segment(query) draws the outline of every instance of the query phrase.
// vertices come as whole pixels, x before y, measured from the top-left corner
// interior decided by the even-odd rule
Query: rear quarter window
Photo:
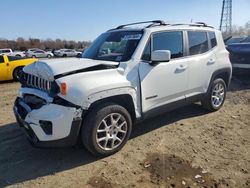
[[[217,46],[217,41],[216,36],[214,32],[208,32],[209,34],[209,36],[211,44],[211,48],[215,48],[213,47]]]

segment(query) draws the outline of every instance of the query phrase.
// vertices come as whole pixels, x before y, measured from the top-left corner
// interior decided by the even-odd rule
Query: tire
[[[65,55],[64,53],[62,57],[67,57],[66,53]]]
[[[223,105],[226,97],[227,89],[226,85],[224,80],[220,78],[216,78],[211,84],[209,88],[205,98],[201,101],[203,107],[208,110],[212,112],[219,110]]]
[[[93,155],[98,156],[106,156],[111,155],[119,151],[126,143],[129,138],[132,128],[132,122],[131,117],[128,111],[122,106],[111,103],[107,103],[94,107],[90,110],[86,117],[81,130],[81,140],[83,144]],[[113,125],[111,119],[113,116]],[[99,129],[99,134],[98,132]]]
[[[49,54],[48,53],[47,58],[51,59],[49,58],[51,58],[53,57]]]
[[[16,57],[21,57],[21,55],[17,54]]]
[[[32,55],[32,58],[36,58],[36,56],[34,55]]]
[[[19,81],[20,77],[20,73],[21,73],[23,67],[16,67],[18,68],[14,69],[13,74],[13,78],[15,81]]]

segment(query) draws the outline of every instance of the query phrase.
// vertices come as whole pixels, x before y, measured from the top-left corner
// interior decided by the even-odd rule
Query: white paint
[[[63,95],[59,94],[59,96],[70,102],[79,106],[83,109],[88,110],[89,106],[96,101],[109,97],[119,95],[126,94],[132,97],[135,109],[135,113],[137,118],[141,117],[142,112],[146,112],[160,106],[183,99],[187,97],[206,92],[213,72],[218,69],[231,67],[228,55],[220,31],[215,30],[207,27],[181,26],[161,26],[159,27],[145,28],[144,33],[139,44],[132,57],[129,61],[120,63],[118,69],[111,69],[92,71],[73,74],[55,80],[59,86],[63,81],[67,84],[67,94]],[[175,59],[155,65],[140,60],[145,47],[152,33],[164,31],[174,31],[176,30],[192,30],[213,31],[216,33],[218,46],[206,53],[193,56]],[[25,120],[30,123],[33,130],[40,140],[44,141],[61,139],[65,137],[69,134],[73,119],[79,117],[81,110],[57,105],[51,103],[53,99],[44,92],[37,89],[22,88],[20,91],[20,97],[27,93],[36,95],[46,100],[48,104],[39,109],[31,111],[28,115]],[[102,64],[115,65],[119,64],[116,62],[100,61],[88,59],[82,59],[73,58],[69,59],[61,59],[49,60],[45,63],[40,61],[25,67],[24,71],[42,78],[53,81],[55,75],[57,75]],[[38,125],[39,120],[48,120],[53,122],[53,136],[46,136]],[[126,40],[136,37],[128,36]],[[166,53],[163,57],[166,58]],[[164,58],[160,57],[161,61]]]

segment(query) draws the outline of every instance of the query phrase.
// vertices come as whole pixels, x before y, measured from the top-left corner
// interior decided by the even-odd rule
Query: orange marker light
[[[66,95],[67,93],[67,85],[64,81],[63,83],[61,83],[60,87],[60,91],[62,95]]]

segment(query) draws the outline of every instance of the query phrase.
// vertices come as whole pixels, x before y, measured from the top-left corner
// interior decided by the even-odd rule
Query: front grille
[[[29,74],[24,73],[24,79],[26,87],[29,87],[38,89],[48,92],[50,92],[52,84],[52,82],[36,76]]]
[[[34,75],[29,74],[22,72],[22,74],[20,80],[22,87],[25,87],[38,89],[48,93],[49,95],[53,96],[57,94],[60,90],[59,86],[57,85],[55,81],[51,81],[38,77]]]

